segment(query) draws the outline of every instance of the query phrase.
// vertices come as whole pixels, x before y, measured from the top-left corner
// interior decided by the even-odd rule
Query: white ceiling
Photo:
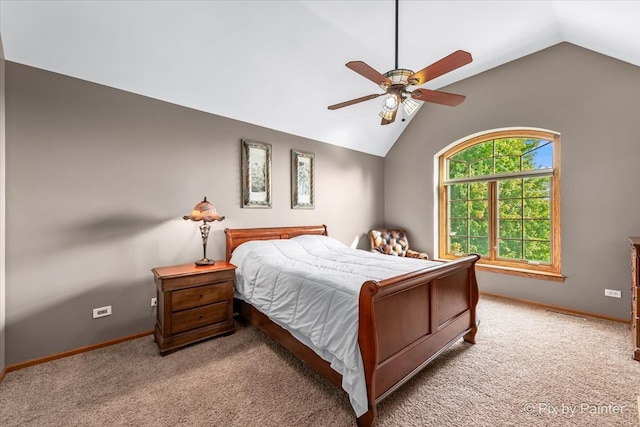
[[[326,106],[381,91],[375,84],[344,66],[350,60],[362,60],[383,74],[395,67],[395,0],[307,1],[77,1],[26,1],[0,0],[0,30],[6,59],[234,119],[384,157],[411,119],[381,127],[379,113],[382,97],[330,112]],[[473,54],[474,62],[428,83],[422,87],[436,89],[564,41],[640,66],[640,1],[433,1],[399,0],[399,68],[419,70],[460,48]],[[615,76],[603,76],[602,84]],[[456,108],[439,105],[433,108]]]

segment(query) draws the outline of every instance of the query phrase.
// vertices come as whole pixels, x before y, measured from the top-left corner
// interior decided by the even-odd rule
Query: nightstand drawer
[[[172,314],[172,333],[174,334],[190,330],[211,324],[223,321],[227,319],[228,303],[227,301],[217,303],[180,312]]]
[[[186,289],[172,292],[171,297],[171,308],[173,312],[176,312],[209,304],[230,299],[232,296],[233,282],[223,282],[214,284]]]

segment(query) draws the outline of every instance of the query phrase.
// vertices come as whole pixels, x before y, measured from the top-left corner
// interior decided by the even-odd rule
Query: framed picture
[[[271,208],[271,144],[242,139],[242,208]]]
[[[292,163],[291,174],[291,205],[292,209],[314,209],[314,154],[291,150],[291,159]]]

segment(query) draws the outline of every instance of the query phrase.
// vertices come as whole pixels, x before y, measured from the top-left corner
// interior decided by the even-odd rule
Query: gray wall
[[[465,103],[455,108],[427,105],[423,107],[385,158],[385,219],[388,224],[404,224],[411,233],[413,246],[434,253],[434,155],[453,142],[474,133],[504,127],[527,126],[557,131],[561,134],[561,207],[562,271],[566,278],[564,284],[485,272],[479,272],[479,286],[484,291],[624,319],[630,318],[630,248],[627,237],[640,234],[640,202],[637,173],[640,166],[640,142],[637,137],[640,120],[640,68],[567,43],[563,43],[450,86],[445,90],[466,95]],[[604,296],[604,288],[622,290],[622,299],[615,299]]]
[[[159,266],[193,262],[203,256],[198,224],[181,218],[205,195],[227,219],[213,224],[207,254],[217,259],[224,258],[224,228],[326,224],[332,236],[349,245],[374,225],[383,222],[383,158],[373,156],[189,109],[18,64],[6,62],[7,239],[6,268],[6,361],[9,365],[152,329],[155,315],[149,304],[155,290],[150,269]],[[241,209],[240,141],[242,137],[273,144],[272,209]],[[290,210],[290,149],[314,152],[316,168],[315,210]],[[113,316],[93,320],[91,308],[112,305]],[[367,239],[361,239],[359,247],[368,247]]]

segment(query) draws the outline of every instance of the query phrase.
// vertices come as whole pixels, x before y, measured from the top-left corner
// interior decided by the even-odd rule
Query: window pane
[[[470,184],[469,185],[469,199],[481,199],[488,200],[488,182],[475,182]]]
[[[502,156],[500,157],[496,157],[495,162],[495,173],[516,172],[520,171],[521,167],[520,162],[520,156]]]
[[[524,199],[524,205],[523,214],[524,218],[535,219],[545,219],[550,218],[551,213],[550,206],[550,200],[546,198],[534,198],[530,199]]]
[[[550,195],[550,183],[551,177],[543,177],[539,178],[529,178],[524,180],[524,197],[545,197]]]
[[[450,191],[450,199],[453,200],[466,200],[468,196],[468,184],[454,184],[449,187]]]
[[[473,218],[470,222],[469,235],[479,237],[489,237],[488,230],[489,225],[488,220],[473,220]]]
[[[467,219],[452,219],[450,222],[450,232],[452,233],[456,233],[453,235],[457,235],[464,236],[468,235],[468,223]]]
[[[536,153],[535,149],[540,145],[540,140],[534,139],[530,139],[523,141],[522,169],[523,170],[531,170],[535,169],[535,161]]]
[[[488,201],[484,200],[485,201],[479,200],[471,201],[470,217],[476,219],[484,219],[488,218]]]
[[[485,176],[493,174],[493,158],[488,158],[490,159],[486,159],[480,160],[470,164],[470,176]]]
[[[457,255],[462,255],[466,253],[469,253],[467,245],[467,237],[462,237],[450,236],[450,243],[449,247],[450,253]]]
[[[467,208],[468,202],[464,201],[452,201],[450,204],[450,218],[468,218],[468,210]]]
[[[551,220],[524,220],[524,235],[525,239],[536,239],[548,241],[550,240],[551,230]]]
[[[458,178],[467,177],[469,174],[468,170],[468,166],[466,162],[458,162],[451,159],[449,162],[449,178]]]
[[[549,263],[551,259],[551,247],[550,242],[536,241],[525,241],[524,245],[525,247],[525,259],[532,261],[537,261],[542,262]]]
[[[522,187],[523,179],[510,179],[508,180],[502,180],[498,181],[499,190],[499,199],[516,198],[522,198]]]
[[[512,199],[510,200],[505,200],[499,201],[499,210],[498,217],[500,220],[507,219],[518,219],[522,218],[522,199]]]
[[[553,168],[553,144],[551,141],[543,140],[536,140],[540,142],[537,147],[532,149],[528,154],[533,157],[532,161],[534,165],[532,169],[536,169]]]
[[[468,239],[470,241],[469,245],[469,249],[468,253],[477,253],[486,257],[489,253],[489,238],[476,238],[472,237]]]
[[[491,158],[493,155],[493,141],[487,141],[482,143],[471,146],[466,149],[459,152],[450,158],[459,161],[465,161],[469,163],[481,159]]]
[[[495,140],[495,156],[516,156],[519,158],[522,154],[522,148],[523,144],[519,144],[518,141],[522,139],[519,138],[504,138]],[[519,165],[519,159],[518,162]]]
[[[522,241],[518,240],[513,240],[499,239],[498,244],[498,256],[504,258],[518,259],[522,259]]]
[[[522,238],[522,220],[519,219],[515,220],[499,220],[499,238]]]

